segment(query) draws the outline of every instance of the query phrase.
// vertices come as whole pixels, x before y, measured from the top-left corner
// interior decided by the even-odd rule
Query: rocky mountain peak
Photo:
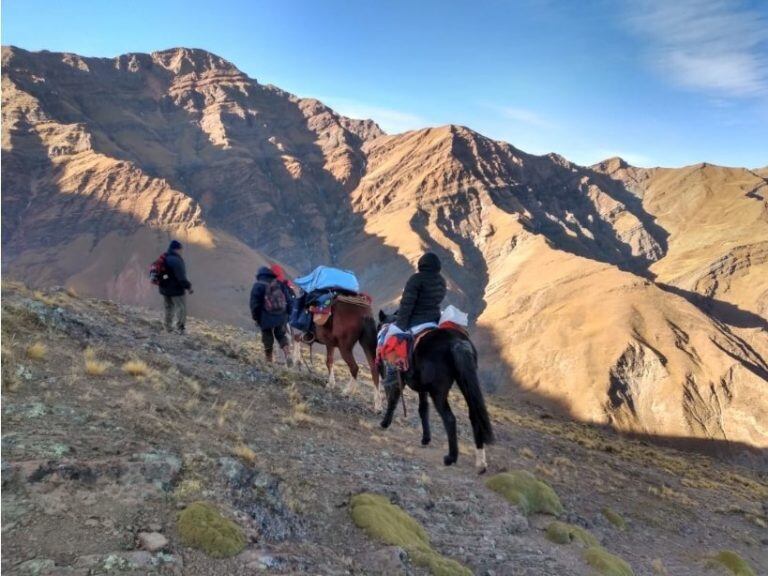
[[[235,65],[221,57],[205,50],[179,47],[154,52],[150,55],[154,62],[177,75],[182,76],[190,74],[202,75],[210,73],[243,74]]]

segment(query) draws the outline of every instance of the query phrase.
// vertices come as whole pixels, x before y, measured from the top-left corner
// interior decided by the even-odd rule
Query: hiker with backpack
[[[187,278],[185,263],[181,255],[183,248],[182,244],[176,240],[172,240],[166,253],[162,254],[152,265],[150,272],[150,281],[159,287],[159,292],[163,296],[165,313],[164,324],[166,331],[184,334],[186,318],[186,293],[193,294],[192,286]]]
[[[260,329],[266,360],[271,363],[273,359],[274,343],[276,339],[284,353],[287,365],[291,367],[292,363],[286,329],[289,312],[289,306],[292,300],[292,296],[286,283],[279,280],[274,271],[265,266],[259,269],[250,296],[250,307],[252,317]]]

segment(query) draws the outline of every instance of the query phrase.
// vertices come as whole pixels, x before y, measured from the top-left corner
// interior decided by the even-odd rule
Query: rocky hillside
[[[197,290],[189,305],[194,315],[247,325],[246,297],[255,267],[271,259],[302,273],[323,262],[353,269],[379,305],[393,307],[416,258],[428,248],[442,257],[453,303],[470,312],[486,385],[502,398],[526,397],[584,421],[604,423],[647,436],[683,441],[704,437],[768,448],[768,319],[768,186],[764,171],[701,165],[678,169],[639,169],[616,157],[591,167],[578,166],[557,155],[534,156],[460,126],[446,126],[387,136],[372,122],[343,118],[317,101],[298,98],[246,76],[230,63],[202,50],[180,49],[102,59],[3,48],[3,272],[37,286],[62,285],[127,304],[157,304],[157,298],[146,278],[146,268],[172,235],[187,242],[191,276]]]
[[[78,297],[72,290],[34,291],[6,284],[2,296],[3,445],[2,480],[3,573],[11,575],[170,574],[326,574],[586,576],[596,574],[625,576],[763,574],[768,571],[766,462],[755,453],[738,464],[624,439],[609,431],[568,422],[530,405],[489,405],[498,442],[488,450],[490,470],[481,478],[474,473],[468,417],[461,399],[453,400],[460,427],[461,455],[457,466],[443,467],[444,431],[435,426],[432,446],[422,447],[413,396],[406,419],[399,410],[393,427],[383,432],[371,410],[368,382],[351,398],[324,387],[324,379],[306,372],[266,366],[251,334],[224,324],[192,320],[186,338],[165,335],[155,314],[143,309]]]

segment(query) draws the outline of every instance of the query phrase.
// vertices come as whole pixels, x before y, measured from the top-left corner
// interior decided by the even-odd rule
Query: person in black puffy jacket
[[[404,289],[397,314],[396,324],[398,328],[405,331],[417,325],[429,322],[438,322],[441,314],[441,305],[446,295],[447,289],[445,280],[441,273],[441,263],[439,257],[433,253],[429,252],[423,255],[418,262],[418,271],[409,278]]]
[[[179,241],[172,240],[165,255],[165,272],[159,284],[159,292],[163,296],[165,313],[164,321],[165,329],[169,332],[176,331],[181,334],[185,333],[186,310],[186,293],[193,294],[192,286],[187,277],[185,263],[181,255],[183,247]]]

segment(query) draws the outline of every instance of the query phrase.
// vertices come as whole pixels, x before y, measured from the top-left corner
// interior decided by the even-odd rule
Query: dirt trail
[[[253,334],[228,326],[191,320],[186,338],[162,334],[159,321],[144,310],[79,298],[62,291],[34,293],[15,285],[3,289],[2,568],[6,574],[256,574],[427,574],[411,564],[405,551],[371,540],[350,520],[349,497],[364,491],[385,495],[423,524],[436,550],[468,567],[477,575],[585,575],[593,573],[577,543],[558,545],[545,538],[552,516],[524,514],[487,487],[474,472],[466,408],[458,397],[453,405],[461,426],[462,454],[457,467],[443,468],[444,433],[435,417],[432,447],[422,448],[413,396],[407,421],[400,410],[393,428],[382,432],[371,409],[371,386],[365,381],[352,399],[326,389],[319,375],[263,365]],[[722,549],[736,550],[760,574],[768,574],[768,487],[764,468],[743,466],[623,439],[607,432],[558,420],[531,406],[491,407],[499,443],[489,449],[489,476],[505,470],[528,470],[554,487],[567,511],[561,520],[587,528],[607,550],[627,560],[636,575],[728,573],[707,562]],[[244,551],[229,559],[215,559],[182,544],[176,522],[178,513],[197,499],[211,502],[243,529],[249,541]],[[156,552],[139,547],[139,533],[160,533],[168,541]],[[102,375],[86,375],[84,350],[92,363],[108,363]],[[620,531],[602,513],[608,507],[622,516],[628,527]],[[141,360],[134,376],[121,367],[130,359]]]

